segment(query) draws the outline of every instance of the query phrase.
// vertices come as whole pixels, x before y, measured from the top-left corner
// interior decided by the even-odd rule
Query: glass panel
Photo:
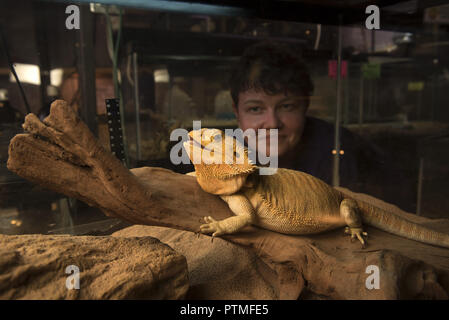
[[[298,143],[290,147],[295,157],[281,156],[279,163],[288,168],[306,171],[331,184],[336,150],[340,151],[339,184],[354,191],[368,193],[409,211],[429,216],[445,217],[449,198],[448,135],[449,127],[448,94],[449,85],[448,22],[444,17],[448,7],[412,8],[422,15],[411,22],[405,18],[410,8],[392,6],[379,30],[367,30],[363,20],[342,26],[341,77],[341,151],[334,142],[337,96],[338,26],[327,21],[325,16],[313,18],[321,24],[311,23],[311,17],[298,16],[296,21],[249,18],[232,14],[240,11],[226,11],[229,15],[212,15],[204,10],[199,13],[167,11],[159,11],[155,8],[123,7],[122,24],[118,15],[120,7],[110,8],[108,21],[104,4],[93,6],[90,11],[92,43],[91,53],[81,57],[79,31],[66,28],[66,4],[24,0],[2,2],[0,13],[5,41],[2,46],[16,66],[28,103],[27,107],[14,76],[10,72],[6,55],[0,55],[1,168],[0,175],[0,233],[91,232],[103,227],[75,227],[108,220],[103,213],[80,202],[41,189],[8,171],[6,165],[9,139],[22,131],[20,126],[28,108],[42,119],[48,114],[50,103],[57,98],[65,99],[85,119],[93,120],[99,139],[105,148],[110,149],[109,130],[104,99],[120,97],[115,88],[120,92],[124,119],[125,145],[130,167],[161,166],[182,173],[193,170],[192,165],[173,165],[168,154],[177,141],[169,141],[170,133],[177,128],[191,129],[195,120],[201,120],[202,127],[235,128],[242,124],[237,120],[230,91],[230,75],[246,48],[267,39],[290,45],[306,64],[314,86],[304,126],[293,125],[304,131]],[[89,81],[96,86],[96,110],[86,110],[79,83]],[[38,66],[37,81],[27,82],[20,65]],[[95,69],[90,76],[80,63],[85,59],[94,63]],[[290,125],[278,119],[276,126],[282,131]],[[117,61],[117,79],[114,83],[114,55]],[[254,127],[271,127],[266,123],[261,122]],[[119,47],[115,48],[120,33]]]

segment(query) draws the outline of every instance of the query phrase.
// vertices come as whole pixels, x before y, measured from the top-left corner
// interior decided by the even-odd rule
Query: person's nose
[[[266,118],[265,116],[263,128],[266,129],[281,129],[282,127],[282,122],[279,117],[275,109],[273,108],[274,109],[270,109],[266,114]]]

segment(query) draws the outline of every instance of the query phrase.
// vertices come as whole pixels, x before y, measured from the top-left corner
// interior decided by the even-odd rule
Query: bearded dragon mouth
[[[205,146],[196,140],[191,136],[189,134],[189,141],[194,145],[204,150],[211,151],[212,151],[211,149]]]

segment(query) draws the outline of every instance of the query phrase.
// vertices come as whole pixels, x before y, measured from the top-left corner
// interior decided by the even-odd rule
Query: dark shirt
[[[290,169],[302,171],[312,175],[324,181],[329,184],[332,184],[333,168],[333,158],[332,151],[334,148],[334,138],[335,134],[333,125],[317,118],[307,117],[304,130],[294,163]],[[341,148],[346,153],[340,159],[340,184],[344,186],[351,182],[358,180],[357,160],[355,152],[354,140],[352,135],[346,129],[342,128],[341,133]]]
[[[409,185],[407,185],[402,173],[386,153],[380,148],[347,129],[342,127],[340,135],[341,139],[340,148],[345,152],[340,157],[340,186],[347,188],[355,192],[363,192],[399,206],[410,212],[414,194]],[[313,117],[307,117],[303,135],[299,144],[295,161],[289,169],[302,171],[312,175],[332,185],[333,167],[333,157],[332,151],[334,148],[335,128],[333,124]]]

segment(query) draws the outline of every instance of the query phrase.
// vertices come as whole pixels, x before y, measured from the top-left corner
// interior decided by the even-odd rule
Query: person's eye
[[[262,108],[258,106],[251,106],[253,107],[248,107],[247,110],[247,112],[254,114],[257,114],[262,112]]]
[[[283,104],[280,106],[280,110],[283,111],[293,111],[296,107],[296,105],[292,103],[285,103],[287,104]]]

